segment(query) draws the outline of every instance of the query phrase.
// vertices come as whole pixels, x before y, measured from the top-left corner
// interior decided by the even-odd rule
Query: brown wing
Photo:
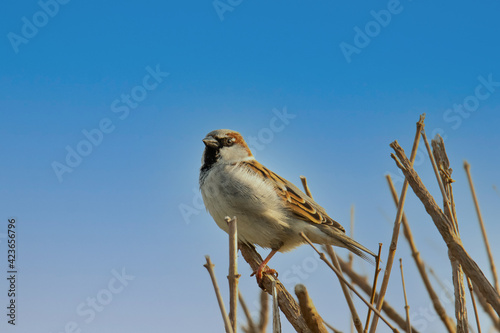
[[[328,225],[336,228],[345,233],[345,229],[337,222],[328,216],[323,208],[294,185],[290,182],[271,171],[258,162],[254,160],[250,161],[242,162],[258,174],[262,175],[265,178],[272,179],[276,184],[275,188],[276,192],[288,202],[288,206],[295,216],[302,220],[313,223],[323,225]]]

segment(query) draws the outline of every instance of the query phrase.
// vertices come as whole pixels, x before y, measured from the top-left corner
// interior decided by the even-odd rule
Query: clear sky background
[[[17,310],[16,327],[7,324],[7,280],[0,279],[0,330],[4,332],[177,332],[222,332],[223,326],[209,277],[203,265],[209,253],[227,303],[227,238],[200,204],[198,177],[204,135],[214,129],[231,128],[254,140],[253,151],[260,162],[299,186],[299,175],[307,176],[316,201],[349,230],[350,206],[356,206],[355,238],[374,251],[382,241],[386,258],[396,212],[384,176],[392,173],[399,191],[403,181],[391,157],[389,143],[397,139],[409,154],[419,115],[425,112],[428,137],[442,133],[454,172],[457,211],[464,245],[489,278],[491,274],[462,164],[465,158],[469,161],[494,254],[500,261],[500,193],[500,156],[500,50],[498,36],[499,2],[363,1],[271,1],[220,1],[216,10],[212,1],[30,1],[4,3],[0,16],[0,152],[2,159],[0,166],[0,276],[7,276],[7,219],[16,217],[18,249]],[[349,331],[348,311],[335,276],[318,261],[311,248],[303,246],[293,252],[276,255],[269,265],[277,270],[291,292],[296,282],[305,283],[323,318],[339,329]],[[405,209],[422,256],[446,286],[451,284],[450,266],[443,240],[411,190]],[[444,331],[431,306],[403,238],[396,255],[403,258],[412,319],[421,332]],[[256,312],[259,290],[247,264],[240,258],[241,290],[252,312]],[[436,198],[440,197],[429,161],[421,149],[415,167]],[[386,300],[404,314],[399,268],[395,265]],[[373,268],[357,259],[354,267],[371,278]],[[454,307],[442,297],[450,317]],[[487,329],[491,323],[483,316],[483,324]],[[357,305],[363,319],[365,306]],[[291,331],[283,317],[284,332]],[[380,333],[389,330],[379,322]]]

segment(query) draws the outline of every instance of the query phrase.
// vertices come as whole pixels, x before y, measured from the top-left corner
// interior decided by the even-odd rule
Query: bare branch
[[[396,141],[391,144],[397,155],[391,155],[394,159],[398,159],[397,165],[400,167],[414,192],[424,205],[426,210],[433,220],[433,221],[452,254],[461,264],[465,272],[477,286],[478,289],[485,298],[487,302],[491,304],[495,311],[500,315],[500,297],[496,291],[486,278],[478,266],[465,250],[461,241],[456,235],[450,221],[436,203],[434,199],[425,187],[420,178],[411,165],[400,145]]]
[[[478,333],[481,333],[481,328],[478,314],[477,307],[473,291],[473,287],[472,283],[468,277],[467,279],[470,295],[472,300],[474,312],[476,320],[478,331]]]
[[[351,312],[352,318],[353,323],[358,333],[363,333],[363,327],[360,319],[358,315],[350,294],[349,290],[346,284],[340,279],[339,280],[344,296],[347,302],[349,308]],[[331,245],[326,245],[326,249],[331,259],[333,264],[343,276],[342,271],[338,259]]]
[[[229,315],[233,330],[235,333],[237,330],[237,322],[238,284],[240,276],[237,272],[237,260],[238,244],[237,240],[238,236],[237,231],[237,218],[234,216],[232,220],[230,217],[226,217],[225,220],[229,227],[228,236],[229,234],[229,276],[228,274],[230,297],[230,310]]]
[[[297,332],[311,333],[311,332],[304,320],[302,316],[298,305],[292,296],[281,283],[277,278],[276,280],[276,284],[278,303],[281,310],[287,319]],[[243,257],[255,272],[262,261],[262,259],[253,246],[240,242],[239,247]],[[272,281],[270,276],[264,273],[262,281],[263,286],[266,292],[270,294],[272,293]]]
[[[305,286],[301,284],[297,284],[295,287],[295,293],[298,299],[301,311],[308,326],[313,333],[328,333],[323,323],[322,317],[318,314],[314,305],[308,294],[307,290]]]
[[[405,178],[402,189],[397,212],[394,224],[393,232],[387,261],[377,303],[377,309],[381,310],[383,304],[386,291],[388,286],[393,263],[396,251],[404,205],[408,187],[408,182]],[[416,125],[416,132],[413,144],[410,160],[410,165],[413,165],[416,156],[421,133],[424,126],[424,122],[425,114],[422,114]],[[370,330],[370,333],[375,333],[377,325],[378,318],[374,316]]]
[[[337,333],[343,333],[329,324],[327,322],[323,321],[324,325],[332,331],[332,332]]]
[[[273,310],[273,333],[281,333],[281,325],[279,312],[278,303],[277,291],[275,278],[271,276],[270,278],[272,281],[272,290]]]
[[[404,235],[409,244],[417,268],[432,302],[435,310],[446,327],[449,333],[455,333],[455,325],[453,321],[446,313],[446,311],[442,305],[439,298],[432,285],[427,274],[424,262],[421,258],[415,242],[413,236],[410,226],[405,214],[403,212],[402,221]],[[399,201],[396,190],[392,182],[390,175],[386,176],[391,192],[392,196],[397,207]]]
[[[468,162],[464,160],[464,168],[466,172],[471,191],[478,218],[482,234],[487,252],[493,277],[493,282],[496,290],[500,293],[500,287],[497,273],[494,260],[484,224],[479,206],[473,182],[471,177],[470,170],[470,166]]]
[[[454,259],[452,254],[449,252],[452,268],[452,274],[453,282],[455,290],[455,314],[457,321],[457,333],[468,333],[468,320],[466,308],[463,281],[464,277],[463,272],[460,265],[458,260]]]
[[[478,289],[476,285],[472,282],[474,293],[476,295],[477,299],[479,302],[485,313],[489,316],[493,323],[497,331],[500,332],[500,317],[496,314],[494,310],[491,306],[486,300],[482,294],[477,292]]]
[[[247,323],[248,327],[245,331],[249,333],[260,333],[257,329],[257,328],[252,318],[245,301],[244,300],[240,291],[238,294],[240,304],[243,311],[247,319]]]
[[[381,270],[380,265],[380,259],[381,255],[382,243],[379,243],[379,248],[376,260],[376,264],[373,283],[372,288],[370,303],[373,305],[375,301],[377,283],[379,274]],[[371,310],[369,307],[368,311],[365,326],[364,333],[368,332],[369,324],[371,316]],[[349,261],[349,268],[352,268],[351,261]]]
[[[365,277],[360,275],[350,268],[347,262],[342,260],[341,258],[338,258],[340,264],[342,268],[344,273],[351,279],[353,283],[357,285],[368,295],[372,295],[372,288]],[[400,327],[404,330],[406,329],[406,322],[404,318],[400,315],[398,313],[388,302],[384,302],[382,309],[384,313]],[[418,331],[412,326],[412,333],[418,333]],[[378,297],[378,295],[375,296]]]
[[[405,306],[406,318],[407,325],[406,329],[407,333],[412,333],[411,325],[410,320],[409,308],[410,308],[408,304],[407,299],[405,284],[403,269],[402,259],[400,257],[400,267],[402,282],[403,291],[404,295]]]
[[[423,136],[435,173],[436,178],[440,186],[442,193],[444,206],[446,207],[445,213],[448,218],[453,224],[453,229],[457,237],[460,239],[458,223],[453,196],[452,185],[453,180],[451,177],[452,171],[442,137],[438,133],[432,141],[433,152],[431,152],[426,138],[425,131],[423,131]],[[457,332],[464,333],[468,333],[468,317],[467,313],[463,270],[460,264],[454,256],[448,251],[449,256],[452,268],[452,274],[455,292],[455,314],[457,321]]]
[[[269,316],[268,315],[268,294],[263,290],[261,290],[260,299],[261,307],[259,325],[259,332],[261,333],[265,333],[268,321]]]
[[[208,271],[210,275],[213,284],[217,299],[221,312],[224,322],[226,333],[233,333],[232,327],[229,318],[225,309],[224,303],[221,295],[220,292],[213,268],[214,266],[211,261],[209,255],[205,256],[207,262],[203,265]]]
[[[373,310],[376,315],[382,319],[393,332],[400,332],[390,324],[381,314],[375,307],[363,298],[360,294],[343,276],[340,271],[331,264],[327,259],[324,253],[320,252],[307,237],[302,231],[300,234],[303,239],[315,250],[320,257],[320,259],[326,263],[334,272],[340,280],[341,280],[360,298],[367,306]]]
[[[363,327],[360,319],[358,315],[350,294],[348,287],[339,279],[339,281],[352,316],[352,323],[358,332],[358,333],[362,333]],[[324,245],[333,263],[340,272],[342,271],[332,246],[330,245]],[[312,194],[308,186],[306,176],[300,176],[301,181],[305,191],[308,196],[312,199]],[[353,233],[354,213],[354,206],[351,206],[351,238]],[[352,253],[350,262],[352,266]]]

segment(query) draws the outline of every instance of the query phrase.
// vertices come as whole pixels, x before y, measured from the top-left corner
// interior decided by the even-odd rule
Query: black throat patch
[[[207,146],[205,149],[204,158],[203,164],[200,170],[200,183],[202,183],[204,177],[207,173],[219,159],[220,157],[220,148],[215,148]]]

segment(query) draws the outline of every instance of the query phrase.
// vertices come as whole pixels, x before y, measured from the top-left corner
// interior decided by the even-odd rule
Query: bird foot
[[[252,276],[256,275],[256,279],[258,284],[261,288],[263,287],[262,282],[263,274],[269,274],[276,278],[278,277],[278,273],[276,270],[272,269],[267,266],[263,266],[265,267],[260,267],[250,275]]]

